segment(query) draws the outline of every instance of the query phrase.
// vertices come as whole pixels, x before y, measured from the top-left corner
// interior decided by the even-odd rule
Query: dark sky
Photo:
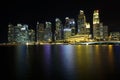
[[[2,8],[0,14],[0,42],[8,41],[7,40],[7,34],[8,24],[10,23],[14,25],[18,24],[17,23],[27,24],[31,27],[29,28],[35,28],[36,22],[39,21],[43,23],[46,21],[49,21],[54,22],[54,21],[56,17],[60,18],[63,22],[64,24],[64,18],[67,16],[71,18],[73,18],[77,19],[77,15],[79,14],[79,10],[84,10],[87,20],[88,23],[89,21],[92,25],[92,18],[93,10],[98,9],[100,12],[100,21],[103,22],[104,25],[108,25],[109,29],[109,31],[120,31],[120,11],[119,7],[120,5],[118,1],[116,0],[54,0],[56,1],[50,0],[30,0],[21,0],[11,1],[11,0],[8,2],[9,1],[4,2],[2,6],[0,7]]]

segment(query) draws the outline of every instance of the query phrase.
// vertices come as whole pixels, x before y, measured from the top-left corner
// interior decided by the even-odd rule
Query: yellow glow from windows
[[[28,45],[28,42],[25,44]]]
[[[90,23],[86,23],[86,28],[90,28]]]

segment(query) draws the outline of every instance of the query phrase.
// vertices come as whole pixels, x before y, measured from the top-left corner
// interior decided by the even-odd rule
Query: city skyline
[[[8,43],[15,44],[24,44],[28,43],[32,44],[51,43],[51,42],[56,43],[72,43],[95,41],[111,41],[111,40],[115,41],[119,41],[120,39],[120,33],[118,32],[110,32],[110,34],[109,36],[108,30],[108,26],[103,24],[103,22],[100,22],[99,10],[94,10],[93,15],[93,26],[92,30],[91,27],[90,23],[86,21],[86,16],[83,10],[80,10],[79,13],[78,18],[75,22],[75,19],[73,18],[66,17],[64,23],[58,18],[55,19],[55,24],[54,26],[52,25],[53,23],[49,21],[50,22],[39,23],[39,21],[38,20],[35,29],[30,29],[28,25],[26,24],[22,24],[18,23],[18,24],[14,26],[13,24],[9,24],[8,27]]]
[[[6,40],[7,39],[6,35],[7,29],[8,24],[10,23],[15,24],[20,23],[27,24],[31,27],[34,28],[35,25],[36,27],[36,23],[37,21],[42,22],[49,21],[54,22],[55,20],[55,18],[60,18],[63,22],[65,17],[75,18],[76,19],[79,13],[79,10],[84,10],[85,14],[86,14],[87,22],[91,22],[89,23],[92,24],[92,18],[93,10],[97,9],[100,10],[100,22],[102,22],[106,25],[108,25],[110,31],[120,31],[119,24],[120,26],[120,18],[119,14],[120,12],[118,11],[119,9],[119,5],[118,7],[117,1],[104,1],[100,0],[96,1],[86,1],[74,0],[70,0],[62,1],[64,0],[58,1],[50,1],[44,0],[43,2],[35,1],[37,2],[30,1],[16,0],[16,2],[5,3],[8,5],[7,12],[3,12],[3,14],[1,16],[0,28],[0,40],[1,42]]]

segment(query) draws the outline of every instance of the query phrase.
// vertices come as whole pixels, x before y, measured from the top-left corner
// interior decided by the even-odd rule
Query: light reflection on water
[[[26,79],[27,76],[26,75],[28,71],[29,67],[28,69],[28,62],[27,53],[28,55],[27,50],[28,50],[26,46],[16,46],[15,49],[15,67],[16,65],[15,69],[16,67],[15,74],[16,72],[15,76],[16,74],[16,79],[19,80]]]
[[[40,80],[63,80],[104,80],[112,78],[117,78],[119,77],[120,69],[120,46],[106,45],[50,45],[32,46],[27,46],[23,45],[25,46],[20,46],[10,47],[11,52],[12,52],[15,54],[13,55],[15,59],[14,60],[15,64],[12,66],[15,66],[14,73],[13,77],[16,77],[16,79],[21,80],[31,80],[37,78]]]
[[[51,74],[51,69],[52,65],[50,64],[52,64],[51,59],[51,46],[49,45],[45,45],[47,46],[43,46],[44,55],[43,53],[44,57],[43,55],[44,59],[43,57],[44,61],[44,67],[45,77],[46,75],[48,79],[49,79],[52,73]]]
[[[75,79],[75,63],[74,65],[75,61],[75,57],[74,46],[68,45],[64,46],[65,47],[61,46],[60,47],[60,51],[62,52],[59,53],[60,57],[61,64],[63,72],[62,70],[62,75],[63,73],[65,77],[64,78],[65,80],[68,79],[66,80],[71,80]]]

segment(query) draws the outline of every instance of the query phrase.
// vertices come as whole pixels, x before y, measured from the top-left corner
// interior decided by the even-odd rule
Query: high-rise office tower
[[[99,24],[100,22],[99,14],[99,10],[94,10],[93,17],[93,24]]]
[[[52,28],[51,30],[52,26],[52,23],[50,22],[46,22],[45,25],[45,33],[44,38],[45,42],[51,42],[52,40]]]
[[[28,25],[17,24],[17,26],[15,26],[15,34],[14,32],[15,36],[15,41],[18,43],[24,43],[28,42]]]
[[[64,28],[70,28],[69,21],[70,20],[69,17],[66,17],[65,19],[65,23]]]
[[[71,30],[71,36],[74,36],[76,33],[76,29],[75,25],[76,27],[75,20],[74,19],[70,19],[69,23]]]
[[[65,23],[64,27],[65,25],[64,29],[71,29],[71,36],[75,35],[76,31],[76,24],[74,18],[72,18],[66,17],[65,19]]]
[[[10,43],[14,42],[14,26],[11,24],[9,24],[8,27],[8,42]]]
[[[115,41],[113,40],[118,41],[120,40],[120,32],[110,32],[110,40],[111,40]]]
[[[28,32],[29,36],[28,34],[29,38],[28,42],[35,42],[35,31],[33,29],[29,29]]]
[[[101,33],[100,28],[100,23],[99,14],[99,10],[94,10],[93,17],[93,38],[96,39],[100,39],[101,35],[101,34],[100,31]]]
[[[87,23],[86,21],[86,31],[85,29],[86,33],[86,34],[90,35],[90,23]]]
[[[64,30],[64,39],[66,39],[70,37],[75,35],[76,33],[76,31],[75,24],[76,26],[74,18],[72,18],[66,17],[65,19],[65,23],[64,27],[65,25]]]
[[[44,24],[42,23],[38,23],[37,21],[37,34],[36,32],[37,38],[37,42],[39,43],[40,42],[44,42],[44,37],[45,31]]]
[[[71,37],[71,29],[69,28],[64,28],[64,38],[65,40]]]
[[[78,22],[77,20],[78,28],[78,34],[86,34],[86,18],[83,10],[80,10],[80,14],[78,16]]]
[[[35,41],[38,42],[39,42],[38,38],[38,34],[39,22],[37,22],[35,33]]]
[[[100,22],[99,14],[99,10],[94,10],[93,17],[93,38],[97,40],[107,40],[108,38],[108,26],[104,26],[103,23]]]
[[[69,17],[66,17],[65,19],[64,30],[63,31],[64,37],[62,38],[66,39],[71,36],[71,30],[69,22],[70,21]]]
[[[99,37],[100,39],[104,39],[104,28],[103,23],[100,23],[99,26]]]
[[[17,24],[16,26],[10,25],[8,25],[9,30],[8,31],[8,41],[11,43],[24,43],[28,42],[28,25],[24,24],[26,25]]]
[[[61,20],[58,18],[56,18],[55,21],[55,28],[56,26],[55,33],[55,37],[54,35],[55,39],[56,40],[61,40],[62,39],[63,31],[63,26]]]
[[[106,25],[104,25],[104,27],[103,31],[104,35],[102,36],[104,36],[104,40],[108,40],[108,26]]]

